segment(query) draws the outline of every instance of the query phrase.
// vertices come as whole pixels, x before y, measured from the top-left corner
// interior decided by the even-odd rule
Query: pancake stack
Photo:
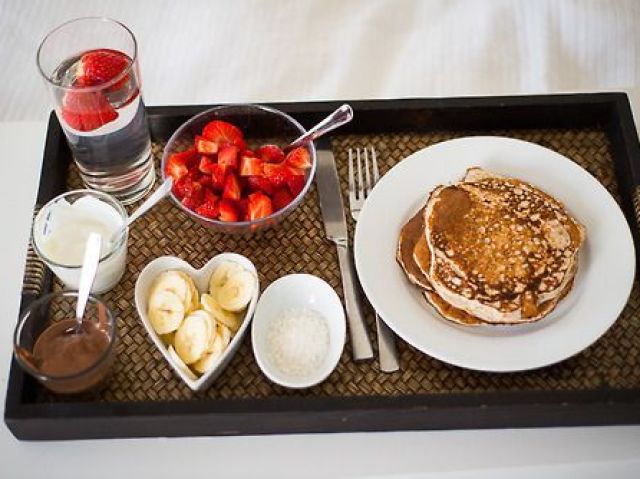
[[[500,176],[479,168],[470,168],[461,182],[448,186],[439,186],[429,194],[426,204],[402,228],[399,236],[397,259],[409,281],[422,290],[426,299],[444,319],[467,326],[531,323],[548,315],[571,289],[577,269],[579,250],[585,239],[585,229],[569,214],[561,203],[532,185],[517,179]]]

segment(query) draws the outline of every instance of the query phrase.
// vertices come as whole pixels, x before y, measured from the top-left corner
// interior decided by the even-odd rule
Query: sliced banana
[[[210,279],[209,284],[209,293],[214,294],[217,289],[223,286],[234,273],[244,270],[240,264],[230,261],[225,261],[220,264],[214,271]]]
[[[224,310],[213,296],[209,294],[202,294],[201,300],[203,307],[212,314],[215,319],[230,329],[234,333],[239,329],[242,318],[237,314]]]
[[[199,296],[199,292],[197,288],[193,279],[186,273],[181,271],[176,272],[187,282],[189,287],[191,291],[191,307],[187,308],[187,312],[198,310],[200,305]]]
[[[231,330],[228,327],[221,323],[217,323],[217,336],[221,338],[222,346],[223,351],[228,346],[231,340],[232,334]]]
[[[211,352],[216,337],[218,333],[217,328],[218,324],[213,315],[208,311],[204,309],[199,309],[199,310],[192,312],[191,315],[201,316],[206,319],[209,323],[209,335],[207,338],[207,347],[206,352]]]
[[[207,317],[196,312],[185,318],[175,334],[174,343],[176,351],[180,357],[187,365],[196,362],[205,354],[208,344],[211,331],[211,323]]]
[[[167,346],[172,345],[174,340],[175,332],[174,332],[169,333],[160,335],[160,338],[165,346]]]
[[[168,352],[171,359],[180,370],[185,373],[186,376],[193,380],[197,380],[197,377],[183,361],[177,353],[172,345],[168,345]]]
[[[193,291],[190,283],[191,279],[186,274],[176,270],[169,270],[160,274],[153,284],[151,291],[151,296],[161,291],[169,291],[177,295],[183,302],[185,313],[191,310],[193,302]]]
[[[178,329],[185,316],[185,311],[184,304],[180,297],[171,291],[165,290],[155,292],[150,298],[148,309],[148,318],[153,328],[157,334],[165,334],[170,333]]]
[[[209,353],[204,356],[193,365],[194,369],[200,373],[204,374],[210,370],[216,365],[217,361],[222,354],[222,351],[218,351]]]
[[[216,298],[223,309],[234,312],[244,309],[249,303],[255,291],[255,278],[253,274],[246,270],[242,270],[233,273],[221,287],[219,287],[216,293]]]

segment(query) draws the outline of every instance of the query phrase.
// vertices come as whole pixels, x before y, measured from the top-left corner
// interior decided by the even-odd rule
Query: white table
[[[627,90],[635,106],[640,78],[640,2],[384,1],[176,2],[74,1],[56,2],[7,0],[0,4],[0,122],[0,149],[2,156],[0,211],[5,225],[0,236],[0,262],[3,266],[0,303],[0,400],[4,403],[13,329],[16,318],[32,208],[37,189],[48,101],[32,62],[38,42],[50,28],[75,15],[103,14],[121,19],[133,29],[140,42],[145,94],[148,104],[191,104],[233,101],[299,101],[317,99],[381,98],[527,93],[586,90]],[[374,433],[214,438],[142,439],[32,443],[16,441],[4,425],[0,425],[0,477],[175,477],[179,474],[282,477],[497,477],[640,477],[640,426],[511,430]]]

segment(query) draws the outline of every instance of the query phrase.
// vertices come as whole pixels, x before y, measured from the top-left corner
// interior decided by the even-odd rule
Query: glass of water
[[[114,20],[96,17],[74,19],[56,28],[45,37],[37,51],[37,65],[52,95],[55,110],[69,143],[74,160],[87,187],[113,195],[125,205],[142,198],[153,186],[155,175],[148,124],[142,97],[136,38],[126,26]]]

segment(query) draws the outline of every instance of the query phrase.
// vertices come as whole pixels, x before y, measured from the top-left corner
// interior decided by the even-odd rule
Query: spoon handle
[[[90,292],[95,279],[100,257],[102,241],[102,237],[97,233],[90,233],[89,237],[87,241],[82,266],[78,291],[78,301],[76,307],[76,315],[79,325],[82,321]]]
[[[127,227],[129,226],[136,220],[143,215],[150,209],[158,202],[166,196],[171,190],[173,185],[172,178],[168,177],[156,190],[153,194],[151,194],[129,218],[127,222]]]
[[[287,146],[284,150],[290,150],[307,143],[315,140],[326,133],[334,129],[347,123],[353,119],[353,111],[350,105],[344,104],[337,109],[314,127],[299,137]]]

